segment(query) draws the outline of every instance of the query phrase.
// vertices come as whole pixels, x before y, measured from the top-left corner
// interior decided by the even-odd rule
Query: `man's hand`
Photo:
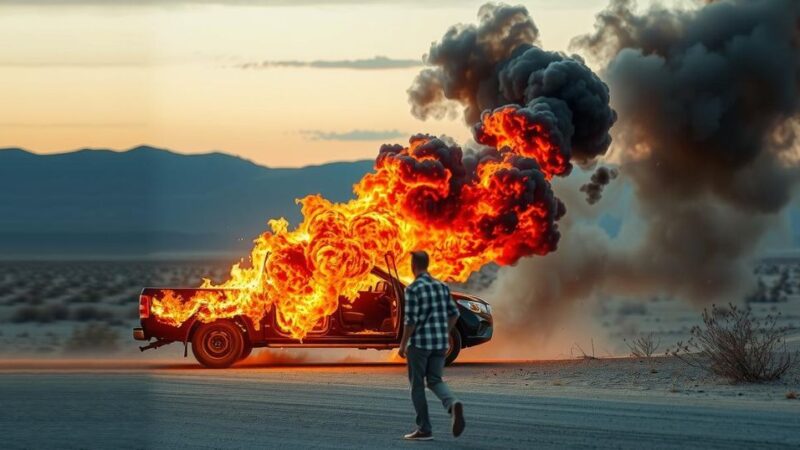
[[[416,324],[408,324],[404,326],[403,335],[402,335],[399,349],[398,354],[400,357],[405,359],[407,354],[407,347],[410,339],[413,335],[416,329]]]

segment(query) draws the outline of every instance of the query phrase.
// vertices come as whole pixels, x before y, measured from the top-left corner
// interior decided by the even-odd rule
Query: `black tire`
[[[242,353],[239,358],[239,360],[243,360],[247,358],[252,352],[253,348],[252,344],[245,339],[244,345]]]
[[[211,368],[226,368],[238,361],[244,350],[244,337],[237,325],[228,321],[219,321],[202,325],[195,332],[192,338],[192,350],[195,357],[202,365]]]
[[[449,340],[450,344],[446,356],[445,365],[448,366],[454,362],[458,356],[462,347],[462,338],[460,333],[457,328],[454,327],[450,334]]]

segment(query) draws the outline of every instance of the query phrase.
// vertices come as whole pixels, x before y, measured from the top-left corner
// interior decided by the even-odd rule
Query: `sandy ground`
[[[465,362],[447,369],[446,378],[466,405],[468,429],[458,441],[449,436],[447,416],[432,396],[428,395],[436,439],[433,444],[404,442],[399,437],[414,427],[404,365],[388,363],[261,363],[255,358],[227,371],[201,369],[191,360],[0,360],[0,431],[4,448],[246,448],[405,448],[419,446],[457,448],[611,447],[618,448],[797,448],[800,444],[800,400],[786,399],[786,392],[800,391],[800,374],[797,369],[780,382],[756,385],[734,385],[686,368],[670,357],[649,360],[617,359],[530,362],[520,361]]]

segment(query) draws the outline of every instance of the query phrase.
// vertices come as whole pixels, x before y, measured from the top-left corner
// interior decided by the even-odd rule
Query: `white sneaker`
[[[418,429],[413,432],[405,435],[404,435],[403,439],[409,440],[422,441],[426,441],[433,440],[433,436],[431,432],[425,433]]]

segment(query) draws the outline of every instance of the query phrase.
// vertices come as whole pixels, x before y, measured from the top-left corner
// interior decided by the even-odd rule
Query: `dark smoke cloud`
[[[796,161],[800,160],[796,138],[800,116],[800,2],[793,0],[727,0],[700,3],[692,9],[669,9],[657,5],[638,13],[632,1],[617,0],[597,16],[596,31],[573,41],[573,47],[602,67],[601,77],[610,88],[613,109],[602,106],[610,93],[579,57],[544,51],[532,45],[535,37],[504,46],[503,34],[488,34],[483,29],[503,29],[505,6],[485,8],[480,25],[452,28],[441,42],[433,45],[427,61],[436,67],[422,74],[410,91],[413,112],[421,118],[436,116],[448,99],[463,104],[466,122],[473,123],[483,111],[510,103],[526,107],[538,98],[553,96],[568,105],[575,129],[571,139],[573,157],[588,162],[605,154],[610,141],[607,130],[620,114],[614,130],[613,159],[633,185],[635,214],[642,219],[636,227],[625,223],[617,238],[611,239],[590,224],[601,211],[591,211],[571,178],[560,180],[553,187],[570,212],[559,224],[563,235],[558,251],[543,257],[523,259],[516,267],[501,269],[492,298],[502,305],[497,311],[511,311],[505,322],[526,329],[552,330],[560,316],[583,300],[602,295],[673,296],[699,302],[738,301],[753,281],[749,261],[759,248],[759,241],[791,198],[799,173]],[[521,14],[512,23],[526,23]]]
[[[795,0],[729,0],[710,3],[693,10],[667,10],[657,6],[640,16],[632,11],[632,1],[618,0],[597,17],[596,33],[576,39],[574,43],[599,60],[607,60],[604,76],[614,94],[614,106],[622,117],[615,134],[626,174],[634,181],[639,205],[650,227],[645,247],[651,254],[670,253],[675,263],[691,268],[712,258],[727,266],[749,256],[750,246],[740,246],[741,241],[757,241],[765,228],[762,224],[787,205],[798,174],[797,166],[785,163],[796,147],[793,134],[781,131],[792,127],[800,112],[800,3]],[[729,234],[730,226],[738,227],[742,233]],[[703,248],[704,258],[697,258],[697,248]],[[693,277],[686,282],[704,282]]]
[[[425,57],[425,62],[436,67],[423,70],[418,76],[408,92],[413,114],[419,118],[442,117],[444,99],[460,101],[465,107],[465,118],[470,126],[475,123],[483,110],[495,108],[501,104],[479,105],[477,98],[487,81],[496,76],[496,65],[509,58],[512,52],[521,45],[535,43],[538,38],[538,29],[524,7],[497,6],[487,3],[479,9],[480,25],[459,25],[451,27],[445,34],[440,42],[432,44],[429,52]],[[487,86],[488,91],[496,91],[497,87]]]
[[[796,127],[800,110],[800,3],[795,0],[726,0],[699,5],[692,10],[670,10],[657,5],[642,13],[635,12],[633,2],[618,0],[597,16],[596,33],[577,38],[573,43],[605,68],[600,75],[608,84],[619,120],[614,129],[614,156],[620,161],[620,169],[633,184],[635,209],[642,222],[641,227],[625,227],[614,241],[574,220],[592,218],[594,214],[578,207],[581,202],[560,189],[555,190],[572,213],[560,225],[564,236],[559,251],[543,258],[528,259],[499,276],[497,292],[516,289],[516,301],[544,330],[579,301],[604,294],[646,296],[665,294],[702,303],[740,300],[753,283],[749,262],[758,249],[761,236],[777,222],[777,215],[788,203],[798,177]]]
[[[601,198],[604,187],[609,184],[611,180],[615,179],[619,175],[616,169],[610,169],[606,167],[599,167],[592,175],[589,182],[580,187],[580,191],[586,193],[586,201],[590,204],[596,204]]]
[[[644,203],[661,205],[678,203],[707,194],[731,206],[759,213],[777,212],[787,203],[794,178],[794,168],[787,170],[779,158],[781,151],[795,147],[793,138],[783,144],[783,150],[773,144],[773,135],[797,115],[800,105],[800,60],[798,26],[800,2],[792,0],[730,0],[711,3],[696,10],[672,11],[655,7],[641,17],[632,13],[632,1],[618,0],[597,17],[596,33],[578,38],[573,43],[599,59],[608,61],[604,76],[614,92],[614,105],[624,120],[616,130],[625,159],[636,163],[633,173]]]
[[[439,42],[433,44],[425,60],[434,67],[421,71],[408,92],[413,114],[420,118],[441,117],[449,111],[454,100],[464,106],[464,118],[469,126],[479,121],[482,112],[507,105],[518,105],[532,111],[559,115],[556,119],[562,127],[569,123],[569,146],[564,149],[579,163],[585,163],[605,153],[611,141],[608,131],[616,119],[616,114],[609,106],[608,87],[586,66],[581,58],[544,50],[534,45],[538,39],[538,29],[524,7],[486,4],[479,11],[480,25],[461,25],[450,28]]]

